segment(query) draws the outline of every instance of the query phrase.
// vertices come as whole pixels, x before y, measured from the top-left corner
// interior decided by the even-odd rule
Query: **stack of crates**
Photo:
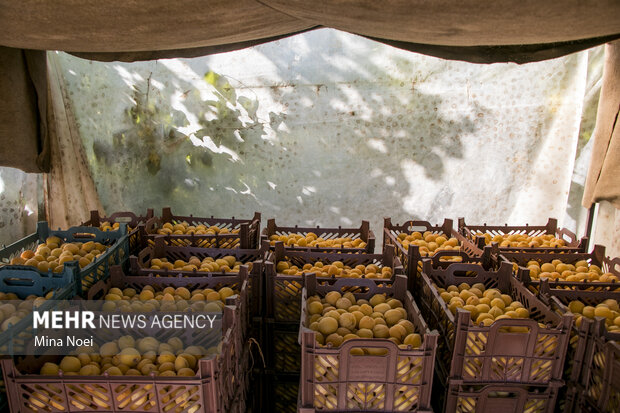
[[[250,314],[261,314],[262,266],[263,253],[257,249],[260,232],[260,214],[249,220],[184,217],[172,215],[169,208],[164,208],[161,217],[154,217],[150,209],[143,217],[129,213],[116,213],[103,218],[95,211],[83,227],[73,228],[64,234],[50,231],[40,224],[39,232],[3,250],[1,258],[7,263],[24,248],[53,234],[64,240],[71,236],[81,241],[85,234],[96,234],[95,240],[112,246],[96,260],[82,269],[65,263],[65,269],[74,268],[75,275],[64,291],[70,288],[70,292],[53,296],[59,299],[68,299],[78,294],[91,301],[103,300],[113,287],[115,292],[139,291],[147,286],[152,291],[177,292],[181,295],[209,288],[216,291],[227,286],[236,293],[222,304],[220,322],[214,330],[183,332],[182,339],[190,345],[195,342],[212,342],[218,350],[214,356],[198,360],[195,376],[171,377],[149,375],[125,376],[100,375],[96,376],[41,376],[38,371],[46,361],[58,362],[58,357],[51,355],[1,360],[12,411],[40,411],[47,408],[56,411],[166,411],[234,413],[248,411],[250,357],[247,343],[251,336]],[[207,231],[158,233],[158,229],[179,226],[185,220],[187,226],[203,225]],[[191,257],[209,265],[182,268],[172,265],[177,260],[189,261]],[[58,278],[64,274],[41,274],[42,281],[33,285],[38,289],[52,285],[47,278]],[[6,265],[0,271],[13,270],[6,278],[16,283],[15,266]],[[174,336],[173,331],[167,330],[158,339],[162,344]],[[28,267],[20,273],[24,277],[33,268]],[[170,268],[160,262],[170,262]],[[129,224],[131,232],[125,236]]]
[[[588,241],[586,237],[580,239],[572,232],[564,228],[559,228],[557,219],[550,218],[545,225],[527,225],[520,226],[498,225],[468,225],[462,217],[458,221],[459,231],[475,246],[479,248],[492,244],[499,249],[498,261],[509,262],[513,267],[513,275],[531,292],[540,298],[551,309],[564,315],[557,302],[547,300],[539,294],[539,279],[531,278],[526,264],[533,260],[541,263],[548,262],[560,258],[564,260],[568,255],[572,256],[574,261],[578,260],[577,256],[584,253],[587,247]],[[557,405],[557,409],[564,411],[572,411],[564,410],[571,393],[574,392],[574,378],[578,373],[585,351],[585,344],[589,333],[590,323],[586,321],[580,325],[573,324],[567,349],[565,368],[562,378],[565,385],[560,388]]]
[[[0,291],[4,305],[18,307],[19,303],[15,300],[26,300],[37,305],[39,309],[45,311],[53,309],[56,301],[72,299],[77,296],[84,296],[91,285],[109,276],[110,265],[120,264],[128,252],[126,229],[123,225],[117,230],[105,233],[99,229],[86,226],[74,227],[67,230],[51,230],[47,222],[42,221],[37,224],[36,232],[0,250]],[[46,240],[50,237],[58,237],[62,243],[81,243],[89,241],[98,242],[107,246],[106,250],[87,265],[80,266],[78,261],[65,262],[59,271],[42,271],[37,267],[29,265],[14,265],[21,258],[27,258],[34,254],[39,246],[46,246]],[[4,320],[9,323],[0,336],[0,349],[2,354],[9,355],[23,354],[32,341],[32,313],[22,314],[18,312]],[[8,410],[8,401],[2,385],[0,400],[0,411]]]
[[[620,410],[620,383],[618,379],[620,374],[618,344],[620,332],[614,322],[616,315],[620,316],[620,310],[617,306],[620,301],[620,258],[611,259],[605,255],[605,247],[596,244],[591,253],[573,252],[554,254],[543,252],[531,252],[522,254],[510,253],[503,253],[503,259],[519,266],[517,270],[518,278],[544,301],[560,309],[559,313],[572,314],[575,318],[568,350],[564,378],[566,385],[561,391],[559,406],[562,412],[575,413],[582,411],[613,412]],[[551,280],[542,274],[534,274],[543,264],[559,266],[568,266],[570,272]],[[572,269],[577,270],[576,265],[583,267],[578,274],[592,274],[592,279],[585,280],[565,279],[572,274]],[[595,312],[596,307],[603,305],[612,311],[603,310]],[[605,315],[609,318],[593,316]]]
[[[265,356],[265,368],[256,380],[259,385],[258,391],[263,399],[262,408],[269,411],[288,412],[296,412],[301,368],[301,350],[298,340],[301,309],[301,295],[305,276],[284,274],[285,269],[281,263],[287,262],[302,269],[305,264],[313,264],[319,261],[327,265],[338,260],[345,265],[372,264],[387,265],[396,273],[402,273],[402,268],[393,255],[386,257],[380,254],[374,254],[375,238],[367,221],[363,221],[359,228],[331,228],[288,226],[278,226],[274,219],[270,219],[262,233],[263,250],[268,249],[264,264],[265,290],[265,303],[260,344]],[[335,282],[335,277],[326,277],[323,282]]]
[[[406,291],[407,277],[398,274],[392,280],[379,284],[371,279],[340,278],[333,283],[320,283],[316,274],[308,274],[302,292],[302,307],[300,319],[301,369],[299,413],[372,411],[377,412],[431,412],[431,395],[437,343],[437,332],[429,330],[410,292]],[[360,336],[347,338],[338,346],[329,343],[321,344],[317,341],[318,333],[311,329],[310,320],[320,314],[311,309],[317,300],[329,299],[329,294],[341,295],[353,304],[361,306],[375,303],[374,299],[384,296],[374,308],[377,312],[382,305],[395,311],[404,310],[410,330],[407,334],[419,333],[420,342],[416,344],[403,344],[394,335],[387,338],[364,338]]]
[[[37,411],[48,404],[58,411],[70,411],[97,412],[101,411],[122,412],[128,409],[134,411],[180,411],[213,413],[230,412],[235,400],[244,397],[238,390],[247,388],[247,364],[243,364],[244,358],[241,320],[240,313],[247,310],[248,292],[247,268],[243,267],[240,273],[226,281],[211,277],[202,277],[198,279],[126,276],[120,266],[115,266],[109,279],[99,282],[92,287],[87,298],[91,300],[106,296],[113,287],[124,291],[129,287],[139,291],[145,286],[150,286],[154,291],[191,285],[195,288],[216,288],[227,285],[239,293],[228,298],[220,319],[214,323],[214,328],[198,332],[201,336],[197,337],[196,332],[186,331],[180,338],[185,342],[199,343],[221,349],[216,355],[197,360],[195,376],[177,377],[166,377],[162,375],[114,375],[102,374],[95,376],[43,375],[38,372],[45,362],[58,362],[61,357],[45,356],[28,356],[19,360],[6,359],[1,361],[12,411]],[[180,336],[164,330],[156,338],[159,343],[170,343],[167,339]],[[137,332],[132,328],[132,337]]]
[[[439,384],[446,389],[445,406],[438,405],[437,410],[444,408],[446,412],[489,412],[503,410],[553,413],[559,389],[563,385],[562,376],[572,317],[567,315],[561,316],[550,309],[512,276],[510,263],[503,263],[496,269],[486,269],[478,264],[466,263],[453,263],[445,268],[433,268],[430,260],[424,260],[423,277],[423,314],[428,316],[431,327],[439,329],[442,339],[439,343],[437,377]],[[499,290],[503,294],[499,297],[506,305],[506,300],[519,301],[526,311],[529,318],[502,318],[489,323],[483,323],[480,316],[474,323],[470,311],[462,308],[456,309],[452,299],[446,303],[447,293],[454,290],[462,300],[463,293],[469,297],[471,292],[463,287],[465,283],[482,291],[492,288]]]
[[[406,264],[404,269],[417,280],[408,286],[419,300],[422,313],[430,327],[439,330],[438,356],[435,370],[434,407],[436,411],[455,412],[493,412],[502,409],[508,411],[553,412],[560,387],[571,322],[571,317],[558,315],[513,277],[511,264],[501,262],[499,246],[486,241],[478,228],[472,234],[463,230],[455,231],[450,220],[445,220],[443,225],[433,226],[423,221],[410,221],[402,225],[394,225],[387,218],[384,227],[384,244],[395,245]],[[466,283],[470,288],[477,283],[481,289],[497,288],[506,300],[519,301],[531,319],[502,317],[496,321],[477,324],[472,318],[470,311],[477,312],[473,307],[460,308],[445,294],[472,295],[461,291]],[[448,240],[448,247],[442,248]]]
[[[232,259],[248,269],[248,305],[239,313],[243,344],[243,351],[237,362],[243,365],[241,376],[245,377],[243,386],[239,386],[237,401],[229,410],[233,411],[249,409],[252,402],[249,387],[252,364],[259,365],[260,351],[250,352],[250,343],[255,342],[260,338],[260,322],[263,311],[263,261],[266,251],[259,249],[261,213],[256,213],[250,219],[202,217],[174,215],[170,208],[163,208],[161,216],[147,220],[146,224],[139,226],[145,241],[142,249],[130,261],[130,274],[134,276],[166,278],[174,277],[187,280],[191,283],[205,277],[224,282],[240,273],[222,260]],[[194,268],[186,266],[179,268],[168,267],[154,268],[152,263],[163,259],[173,264],[178,260],[189,263],[190,258],[196,264],[201,263]],[[217,268],[213,264],[203,265],[208,261],[218,263]],[[187,288],[200,288],[195,283]]]

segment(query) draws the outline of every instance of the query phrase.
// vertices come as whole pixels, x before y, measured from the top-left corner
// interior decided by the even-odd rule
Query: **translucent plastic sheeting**
[[[548,217],[565,218],[587,81],[588,53],[584,52],[549,61],[518,66],[514,64],[481,65],[443,60],[407,52],[328,28],[236,52],[191,59],[174,59],[135,63],[95,63],[60,53],[49,56],[59,61],[96,186],[106,212],[171,206],[174,214],[250,217],[255,210],[284,224],[357,226],[365,218],[379,235],[383,216],[391,216],[396,223],[415,217],[437,223],[448,217],[464,216],[469,223],[545,224]]]
[[[38,214],[38,195],[40,186],[37,174],[27,174],[17,169],[6,167],[0,167],[0,245],[7,245],[35,231]]]
[[[620,210],[616,209],[611,203],[604,201],[599,204],[598,211],[594,226],[593,237],[595,243],[605,245],[606,247],[606,255],[613,257],[620,257]]]
[[[598,104],[601,90],[604,59],[604,47],[597,47],[584,52],[588,54],[588,69],[580,129],[575,156],[575,160],[564,221],[564,225],[580,234],[584,234],[586,230],[586,224],[588,211],[582,207],[582,200],[594,142],[592,135],[596,121]]]

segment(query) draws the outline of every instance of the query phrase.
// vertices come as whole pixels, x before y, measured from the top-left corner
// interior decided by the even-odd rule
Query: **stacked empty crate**
[[[127,243],[124,226],[115,231],[105,233],[97,228],[73,227],[68,230],[51,230],[46,222],[38,222],[36,232],[0,250],[0,290],[3,300],[10,300],[2,306],[6,311],[0,336],[0,350],[3,355],[24,354],[32,339],[32,308],[34,304],[42,311],[53,309],[58,300],[67,300],[86,293],[90,285],[108,276],[110,265],[121,263],[123,257],[127,257]],[[89,262],[81,261],[72,254],[72,259],[67,259],[52,268],[51,264],[61,256],[55,251],[67,243],[74,243],[81,258],[87,254],[82,255],[81,244],[91,242],[101,243],[104,250],[89,258]],[[24,309],[13,300],[27,300]],[[8,402],[3,394],[1,402],[3,406]],[[35,266],[31,260],[35,260],[43,264]],[[14,307],[19,306],[19,311]]]
[[[421,300],[423,312],[431,327],[439,329],[441,337],[438,349],[437,377],[439,389],[445,386],[445,401],[438,406],[448,412],[491,412],[505,409],[509,411],[552,412],[560,389],[569,331],[572,321],[570,316],[561,317],[549,308],[512,276],[511,264],[507,263],[493,263],[483,259],[489,252],[484,252],[477,258],[462,253],[460,261],[470,262],[441,262],[442,255],[450,256],[454,252],[442,251],[431,259],[423,259]],[[491,296],[502,301],[484,308],[473,304]],[[490,289],[497,289],[487,295],[483,293]],[[444,395],[438,393],[437,401]]]
[[[605,255],[605,248],[596,244],[591,253],[577,252],[553,253],[543,250],[532,250],[525,252],[503,252],[501,258],[518,266],[516,275],[531,290],[539,294],[541,299],[560,307],[563,313],[573,313],[576,321],[571,336],[571,341],[568,349],[565,376],[566,386],[563,390],[560,405],[563,412],[579,412],[583,410],[606,411],[617,411],[620,407],[620,383],[613,377],[620,375],[617,343],[612,343],[620,338],[620,327],[614,324],[615,317],[620,315],[618,304],[620,300],[620,258],[611,259]],[[608,316],[606,327],[604,320],[592,319],[601,314]],[[597,306],[606,308],[595,311]]]
[[[279,262],[289,262],[301,270],[305,264],[313,264],[320,261],[328,265],[332,262],[342,260],[350,264],[356,263],[388,265],[397,272],[402,272],[399,265],[394,266],[391,257],[384,261],[383,256],[374,254],[375,238],[367,221],[362,221],[360,228],[331,228],[288,226],[278,226],[274,219],[269,219],[262,235],[262,241],[270,251],[265,260],[265,302],[261,344],[266,356],[266,369],[258,380],[263,388],[259,390],[265,401],[262,407],[277,411],[296,411],[298,390],[301,367],[301,351],[298,341],[301,298],[304,276],[300,275],[288,275],[288,268],[284,269]],[[335,280],[335,276],[330,276],[331,282]]]

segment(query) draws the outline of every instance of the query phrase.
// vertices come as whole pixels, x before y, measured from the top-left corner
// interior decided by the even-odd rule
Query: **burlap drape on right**
[[[620,63],[620,40],[606,45],[605,53],[605,64],[595,129],[593,134],[594,144],[592,156],[584,191],[583,203],[584,207],[589,208],[593,202],[608,201],[620,210]]]

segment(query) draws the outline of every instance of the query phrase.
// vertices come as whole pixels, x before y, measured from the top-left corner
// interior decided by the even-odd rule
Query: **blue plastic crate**
[[[76,296],[79,289],[79,267],[76,261],[65,263],[62,273],[43,273],[30,266],[10,266],[0,267],[0,291],[6,293],[14,293],[20,299],[24,299],[30,295],[45,296],[52,291],[52,295],[37,308],[44,310],[50,310],[58,300],[69,300]],[[16,345],[22,345],[18,336],[32,328],[32,313],[30,313],[14,324],[10,324],[6,331],[0,332],[0,355],[10,355],[16,353]]]
[[[79,269],[78,285],[82,286],[78,294],[83,297],[92,285],[101,280],[107,279],[110,274],[109,270],[111,266],[121,264],[129,258],[129,244],[126,224],[122,223],[118,231],[103,231],[96,227],[82,226],[71,227],[67,230],[51,230],[46,221],[42,221],[37,224],[37,232],[26,237],[0,250],[0,264],[19,273],[26,270],[43,275],[47,275],[32,267],[9,265],[11,259],[19,255],[26,249],[35,249],[38,244],[44,242],[48,237],[53,236],[59,237],[64,242],[83,242],[92,241],[101,243],[110,247],[86,267]]]

